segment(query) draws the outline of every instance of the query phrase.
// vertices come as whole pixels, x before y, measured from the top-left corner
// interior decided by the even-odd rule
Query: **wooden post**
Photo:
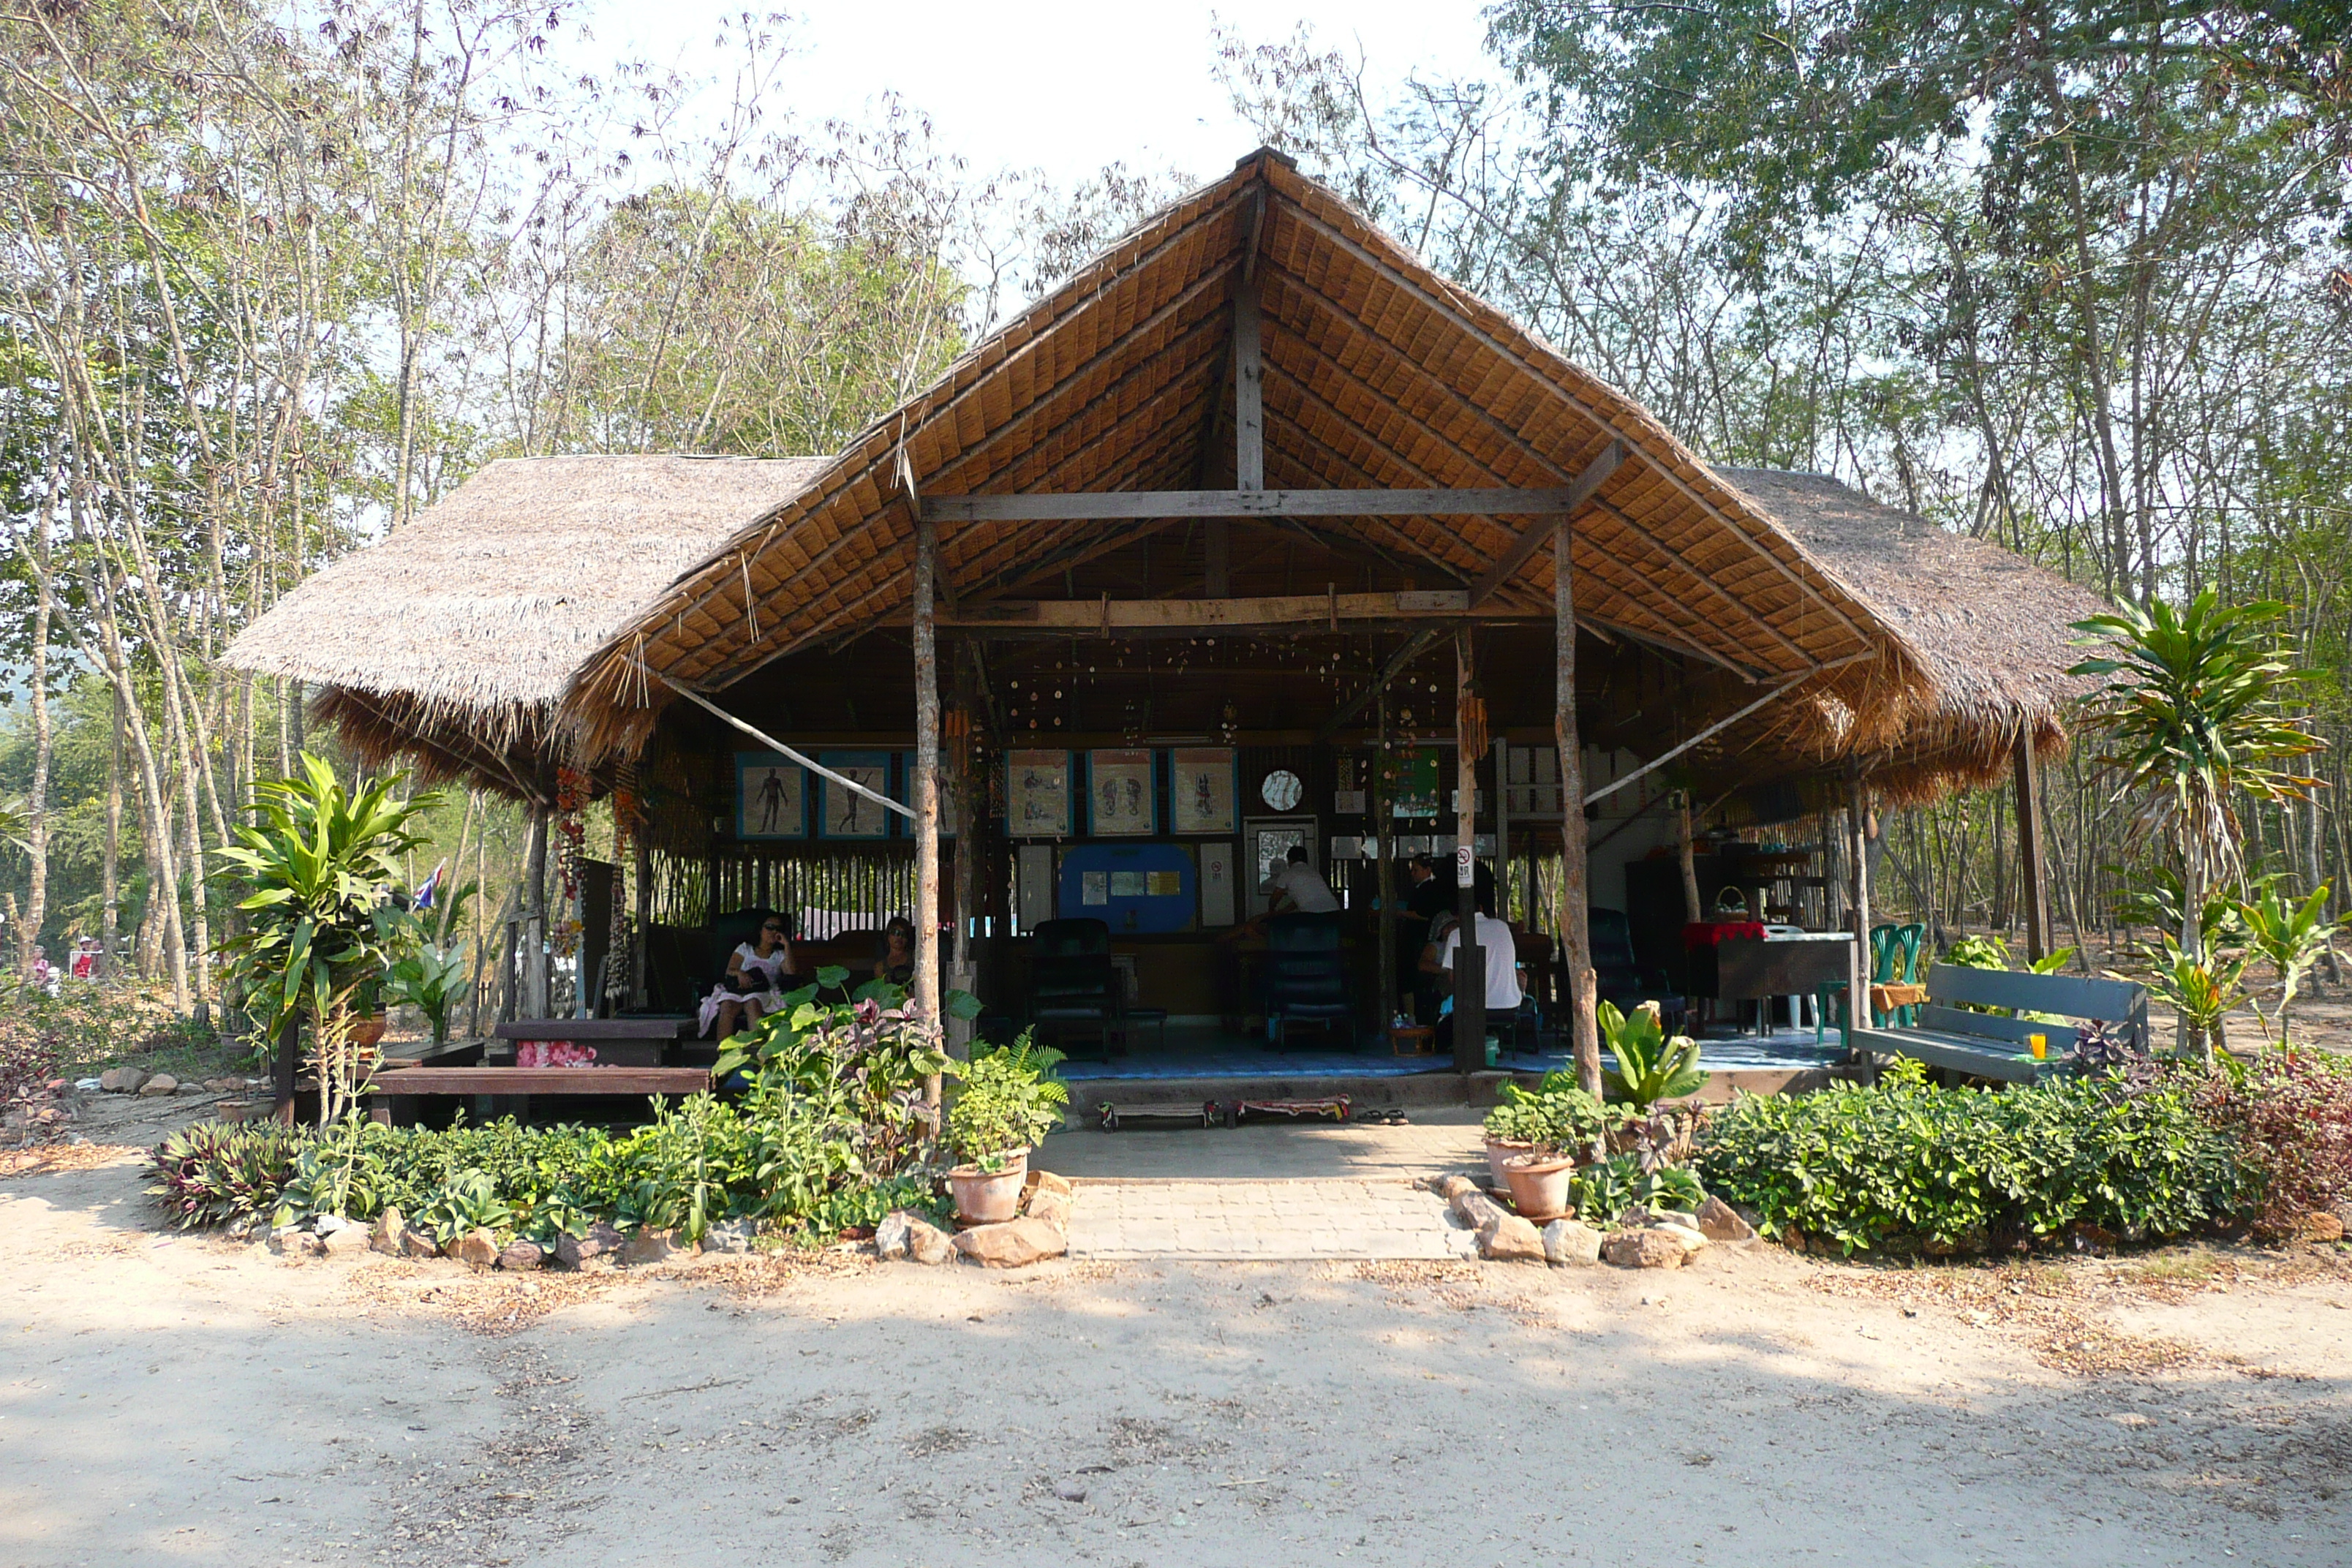
[[[951,780],[956,836],[954,852],[955,963],[948,982],[952,988],[978,994],[977,963],[974,949],[979,923],[978,866],[981,847],[977,841],[975,784],[971,765],[977,739],[975,732],[977,705],[966,660],[958,660],[955,686],[957,693],[957,730],[948,752],[949,773]],[[948,1020],[950,1054],[961,1059],[968,1058],[972,1026],[968,1020]]]
[[[916,683],[916,760],[912,784],[916,835],[916,929],[914,1002],[921,1016],[936,1024],[942,1018],[940,976],[940,845],[939,824],[940,713],[935,626],[937,547],[935,528],[915,510],[916,546],[913,580],[913,649]],[[926,1079],[925,1098],[936,1132],[940,1098],[940,1079],[935,1074]]]
[[[1377,699],[1378,745],[1375,752],[1368,798],[1374,815],[1380,984],[1379,1038],[1385,1042],[1398,1006],[1396,879],[1391,853],[1391,823],[1388,793],[1389,742],[1389,707],[1384,685]]]
[[[299,1060],[300,1026],[299,1016],[281,1026],[273,1066],[274,1096],[273,1117],[278,1123],[290,1127],[294,1123],[295,1090]]]
[[[2037,962],[2047,956],[2051,947],[2050,903],[2044,861],[2044,839],[2038,780],[2031,732],[2021,726],[2014,752],[2014,778],[2024,907],[2029,960]]]
[[[546,946],[548,934],[547,871],[551,809],[543,803],[534,802],[530,807],[526,865],[520,1005],[522,1017],[546,1018],[550,1009],[549,956]]]
[[[1704,914],[1695,866],[1695,831],[1689,791],[1677,791],[1678,811],[1678,856],[1685,903],[1686,923],[1696,923],[1703,919]]]
[[[1454,1065],[1465,1074],[1485,1068],[1486,976],[1484,952],[1478,942],[1475,896],[1476,763],[1483,746],[1475,717],[1474,652],[1472,629],[1465,624],[1454,636],[1457,673],[1456,732],[1456,805],[1457,841],[1454,858],[1457,891],[1458,945],[1454,964]]]
[[[1851,870],[1852,921],[1854,938],[1853,977],[1849,993],[1849,1017],[1856,1029],[1873,1027],[1876,1024],[1870,1008],[1869,988],[1873,976],[1874,965],[1870,944],[1871,920],[1866,852],[1867,823],[1864,788],[1858,769],[1849,773],[1847,813]]]
[[[632,889],[634,906],[634,928],[632,932],[630,1005],[641,1011],[650,1006],[649,973],[650,926],[653,905],[651,849],[646,837],[646,819],[641,812],[639,820],[632,825]]]
[[[1559,521],[1554,541],[1555,614],[1555,736],[1561,791],[1563,861],[1559,918],[1562,964],[1569,982],[1573,1058],[1579,1086],[1597,1098],[1602,1093],[1597,1011],[1597,982],[1591,952],[1588,839],[1584,801],[1585,786],[1575,689],[1575,635],[1570,521],[1565,515]]]

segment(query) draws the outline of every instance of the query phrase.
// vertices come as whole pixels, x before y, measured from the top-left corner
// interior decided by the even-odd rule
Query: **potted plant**
[[[1570,1192],[1576,1167],[1603,1129],[1608,1116],[1602,1106],[1564,1074],[1550,1074],[1532,1092],[1515,1085],[1506,1086],[1503,1101],[1486,1120],[1488,1158],[1497,1185],[1508,1190],[1515,1207],[1527,1218],[1549,1219],[1570,1212]]]
[[[1012,1045],[996,1050],[976,1049],[971,1060],[949,1067],[961,1086],[947,1113],[947,1143],[961,1163],[950,1168],[947,1178],[960,1218],[975,1224],[1010,1220],[1017,1211],[1029,1151],[1059,1122],[1068,1100],[1066,1087],[1050,1072],[1063,1053],[1036,1046],[1026,1030]]]

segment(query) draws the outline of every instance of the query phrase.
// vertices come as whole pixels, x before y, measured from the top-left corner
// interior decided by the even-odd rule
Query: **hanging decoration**
[[[565,766],[558,766],[555,828],[562,888],[561,913],[551,934],[556,954],[568,957],[577,953],[582,925],[580,906],[581,866],[584,852],[585,823],[583,816],[593,782],[586,773]]]

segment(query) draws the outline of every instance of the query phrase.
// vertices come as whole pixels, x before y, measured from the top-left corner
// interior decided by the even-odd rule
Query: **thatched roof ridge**
[[[780,658],[906,620],[911,600],[913,523],[900,467],[922,495],[1213,489],[1233,483],[1232,409],[1225,393],[1233,289],[1247,275],[1262,299],[1266,485],[1297,489],[1538,487],[1563,484],[1617,439],[1631,452],[1575,531],[1580,614],[1765,681],[1829,667],[1811,687],[1842,693],[1840,750],[1891,740],[1925,681],[1917,658],[1853,590],[1636,404],[1488,305],[1454,287],[1279,153],[1263,149],[1142,224],[844,449],[794,500],[737,533],[605,643],[575,680],[565,705],[591,757],[636,750],[671,695],[647,673],[715,691]],[[953,597],[974,603],[1046,566],[1086,557],[1104,542],[1098,524],[970,524],[940,529],[941,570]],[[1530,519],[1454,517],[1328,521],[1452,583],[1475,581]],[[1496,595],[1496,604],[1537,610],[1551,599],[1550,552],[1539,549]]]
[[[790,501],[825,464],[822,458],[757,459],[651,455],[513,458],[490,462],[390,538],[356,552],[310,576],[236,637],[221,660],[231,668],[307,682],[345,695],[334,716],[345,730],[374,722],[421,735],[423,754],[444,751],[451,767],[481,766],[496,779],[498,752],[542,744],[553,706],[590,653],[721,543]]]
[[[1883,504],[1828,476],[1720,466],[1715,471],[1869,601],[1876,615],[1916,651],[1930,675],[1929,701],[1911,716],[1895,741],[1864,763],[1879,788],[1896,796],[1934,793],[1954,783],[1988,784],[2004,774],[2021,729],[2031,733],[2037,754],[2052,759],[2065,752],[2067,710],[2095,683],[2064,672],[2082,657],[2070,644],[2072,625],[2104,607],[2097,594],[1991,542],[1954,532],[1916,513]]]

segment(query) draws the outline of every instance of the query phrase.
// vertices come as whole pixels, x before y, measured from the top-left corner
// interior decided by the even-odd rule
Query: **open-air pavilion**
[[[1006,1027],[1052,1016],[1037,930],[1097,921],[1113,980],[1101,1072],[1299,1074],[1272,1056],[1263,939],[1236,939],[1271,862],[1301,846],[1344,905],[1332,925],[1347,1026],[1316,1033],[1382,1072],[1483,1068],[1479,996],[1466,994],[1451,1059],[1393,1057],[1386,1026],[1407,1000],[1417,925],[1402,912],[1406,855],[1492,866],[1543,1016],[1523,1043],[1592,1059],[1592,997],[1623,964],[1697,993],[1680,930],[1738,900],[1743,919],[1816,938],[1780,991],[1830,961],[1847,977],[1869,919],[1865,803],[2013,778],[2032,825],[2033,763],[2063,751],[2068,627],[2094,601],[2053,574],[1818,477],[1710,467],[1633,402],[1443,279],[1276,153],[1262,150],[1138,228],[831,458],[565,457],[495,462],[394,536],[314,576],[237,640],[231,663],[320,688],[313,708],[361,755],[498,789],[547,813],[609,795],[625,832],[613,999],[623,1010],[682,1015],[714,975],[739,910],[785,910],[798,921],[804,955],[869,966],[876,927],[903,912],[921,930],[915,992],[969,988]],[[2048,942],[2033,834],[2026,835],[2031,941]],[[544,970],[522,964],[507,1011],[545,1008]]]

